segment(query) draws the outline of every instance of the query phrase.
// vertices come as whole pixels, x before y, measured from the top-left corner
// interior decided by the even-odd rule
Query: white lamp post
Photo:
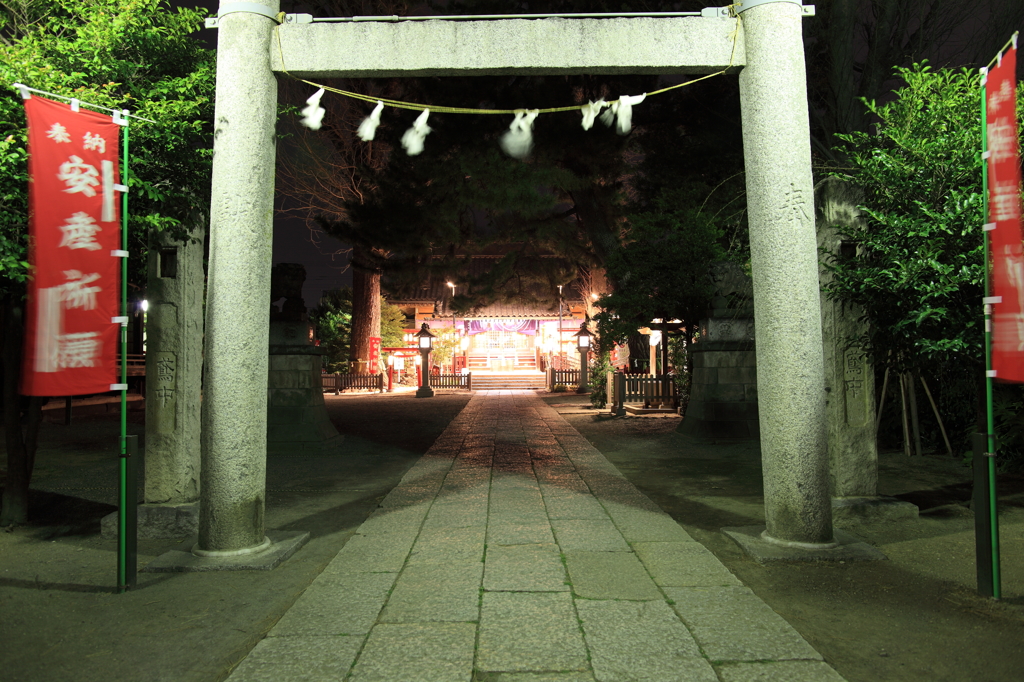
[[[447,282],[447,286],[451,288],[451,300],[450,307],[452,308],[453,330],[453,343],[457,340],[456,315],[453,305],[456,288],[456,284],[452,282]],[[453,344],[452,354],[452,374],[456,374],[456,350]]]
[[[575,336],[577,340],[577,345],[580,355],[580,370],[578,387],[576,393],[581,394],[588,392],[588,383],[587,379],[588,371],[588,356],[591,346],[592,336],[584,322]]]

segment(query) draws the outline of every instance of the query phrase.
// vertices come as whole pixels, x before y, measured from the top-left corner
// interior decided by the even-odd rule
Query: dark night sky
[[[351,274],[346,272],[347,258],[342,252],[345,248],[343,244],[319,231],[311,230],[302,219],[280,214],[275,217],[274,226],[273,263],[289,262],[305,264],[307,277],[303,292],[304,301],[309,308],[315,306],[322,291],[351,284]],[[203,7],[215,13],[220,0],[168,0],[171,6]],[[216,29],[202,29],[199,36],[212,48],[216,46]],[[291,12],[311,12],[300,2],[283,1],[284,10]],[[1024,73],[1024,60],[1020,60],[1017,68]],[[410,13],[423,14],[422,10]],[[708,1],[708,7],[716,4]]]
[[[273,263],[301,263],[305,265],[307,276],[303,291],[303,297],[307,307],[315,307],[322,291],[351,285],[351,274],[345,271],[348,262],[345,254],[339,254],[345,247],[341,242],[319,231],[312,232],[303,219],[285,214],[277,214],[274,221]],[[215,13],[220,0],[171,0],[170,5],[188,7],[203,7]],[[216,48],[216,29],[201,29],[200,36],[210,48]]]

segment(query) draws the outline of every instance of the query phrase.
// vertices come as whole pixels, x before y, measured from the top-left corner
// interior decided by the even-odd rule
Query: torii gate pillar
[[[834,547],[828,474],[823,358],[817,248],[814,219],[808,103],[801,26],[803,10],[798,0],[746,0],[740,10],[745,35],[746,65],[739,75],[755,317],[757,378],[765,508],[767,529],[761,538],[770,542],[808,549]]]
[[[241,4],[222,0],[218,39],[215,118],[205,340],[205,374],[202,413],[202,444],[199,540],[193,554],[218,557],[260,552],[270,546],[264,523],[266,463],[269,314],[277,106],[277,82],[268,62],[278,0],[259,0],[254,4],[266,8],[267,17],[253,11],[253,0]],[[245,10],[225,14],[233,4],[246,5]]]

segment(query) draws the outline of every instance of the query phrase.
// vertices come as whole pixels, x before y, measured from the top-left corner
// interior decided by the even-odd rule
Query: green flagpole
[[[129,576],[129,567],[128,536],[129,529],[134,532],[134,524],[129,524],[127,515],[136,511],[128,509],[128,501],[135,498],[134,489],[129,496],[128,486],[136,484],[134,480],[129,480],[128,471],[127,432],[127,324],[123,322],[120,328],[120,371],[121,395],[119,477],[119,522],[117,591],[124,594],[130,581],[134,585],[134,576]],[[128,278],[128,258],[124,255],[121,260],[121,301],[120,314],[126,321],[128,314],[127,304]],[[122,250],[128,252],[128,192],[121,192],[121,208]],[[129,133],[127,111],[124,111],[122,154],[122,182],[127,184]]]
[[[996,600],[1001,598],[996,475],[995,456],[996,448],[994,431],[993,380],[991,342],[991,334],[992,304],[988,302],[991,292],[990,234],[985,230],[984,237],[985,286],[984,321],[984,338],[986,379],[986,439],[987,449],[983,456],[987,459],[989,522],[990,529],[992,595]],[[984,206],[983,213],[985,226],[989,223],[987,143],[987,105],[986,98],[987,86],[983,80],[981,92],[982,171]]]

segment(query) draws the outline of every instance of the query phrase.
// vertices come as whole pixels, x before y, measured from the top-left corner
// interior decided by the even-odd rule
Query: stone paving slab
[[[633,543],[632,547],[657,585],[664,587],[708,586],[731,585],[739,586],[743,584],[708,550],[700,544],[692,542],[647,542]]]
[[[624,477],[559,415],[531,392],[498,391],[476,395],[422,459],[415,464],[289,611],[231,675],[230,682],[312,680],[432,682],[759,682],[763,681],[834,682],[841,679],[794,629],[743,585],[711,554]]]
[[[521,522],[514,519],[492,519],[488,525],[488,546],[495,545],[539,544],[554,543],[554,537],[548,520],[528,522]]]
[[[338,573],[367,572],[399,572],[403,566],[415,539],[415,535],[402,533],[367,536],[358,534],[349,539],[339,553],[321,575],[330,575]]]
[[[396,508],[381,508],[374,512],[358,529],[358,534],[366,536],[387,533],[401,533],[410,535],[414,538],[418,532],[429,509],[427,505],[412,506]]]
[[[397,573],[349,573],[318,581],[310,586],[274,627],[273,634],[279,637],[291,636],[364,635],[368,633],[378,618],[398,575]]]
[[[653,512],[639,509],[619,503],[602,499],[603,505],[616,526],[628,542],[693,542],[692,537],[669,516],[663,512]]]
[[[380,617],[381,622],[392,622],[477,621],[479,612],[479,597],[484,564],[477,561],[472,563],[424,564],[410,564],[402,572]]]
[[[375,627],[369,637],[350,678],[352,682],[470,682],[472,675],[476,626],[471,623],[390,624],[384,623]]]
[[[484,544],[486,527],[482,526],[462,527],[423,528],[408,558],[409,565],[431,563],[454,564],[459,565],[482,562],[484,557]]]
[[[674,602],[673,608],[687,625],[710,660],[721,661],[752,661],[805,659],[821,661],[821,657],[787,622],[745,586],[725,587],[665,588],[666,595]]]
[[[527,672],[521,673],[511,672],[496,672],[492,673],[478,673],[473,682],[594,682],[595,678],[591,674],[583,672],[551,673],[537,673]]]
[[[589,665],[572,598],[567,592],[486,592],[483,597],[476,668],[482,671],[556,671],[587,670]]]
[[[781,679],[790,682],[843,682],[843,678],[826,663],[817,661],[774,661],[770,662],[725,664],[717,666],[717,671],[722,682],[776,682]]]
[[[488,547],[483,586],[486,591],[569,591],[568,579],[561,558],[558,546],[553,543],[504,546],[497,545]]]
[[[703,658],[690,633],[664,601],[629,602],[579,600],[577,606],[588,647],[592,652],[592,663],[597,681],[630,680],[649,682],[680,681],[717,682],[718,678],[709,662]]]
[[[642,600],[663,599],[664,597],[633,552],[618,552],[566,550],[565,557],[574,595],[586,599],[609,599]]]
[[[568,491],[554,491],[547,487],[544,499],[549,519],[573,519],[604,520],[608,519],[608,515],[604,508],[594,496],[588,493],[579,493]]]
[[[280,637],[268,636],[259,642],[246,658],[234,670],[230,679],[248,682],[278,682],[285,680],[300,682],[321,682],[325,680],[342,679],[351,667],[364,640],[363,636],[328,636]]]
[[[585,550],[610,552],[623,551],[629,551],[629,547],[610,519],[601,520],[581,519],[555,519],[550,522],[558,543],[565,550]]]

